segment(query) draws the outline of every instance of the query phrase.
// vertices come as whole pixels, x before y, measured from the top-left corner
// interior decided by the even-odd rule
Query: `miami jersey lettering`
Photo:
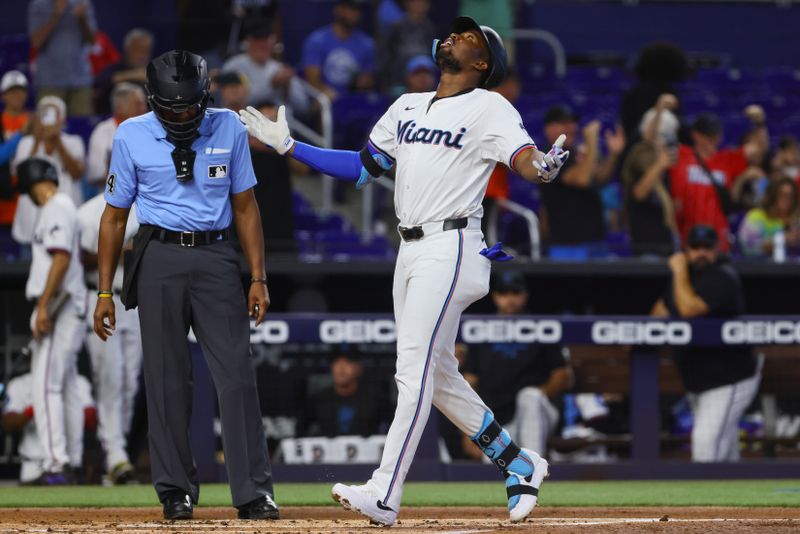
[[[519,113],[501,95],[479,88],[447,98],[435,98],[435,92],[406,94],[397,99],[373,128],[369,140],[373,147],[396,163],[395,210],[402,226],[413,226],[454,218],[482,216],[481,202],[492,171],[498,162],[512,167],[515,155],[535,145],[524,127]]]

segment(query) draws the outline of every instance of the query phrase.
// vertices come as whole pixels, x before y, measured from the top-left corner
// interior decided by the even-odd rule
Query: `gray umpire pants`
[[[199,342],[213,378],[218,397],[225,459],[234,507],[240,506],[268,494],[273,495],[272,478],[254,373],[251,365],[249,341],[250,330],[245,297],[242,288],[237,255],[228,240],[204,246],[186,247],[152,240],[146,248],[138,272],[138,305],[143,345],[143,363],[149,424],[149,440],[153,483],[162,503],[168,493],[178,490],[189,494],[196,504],[199,494],[196,467],[191,449],[189,432],[192,392],[192,370],[187,335],[191,326]]]

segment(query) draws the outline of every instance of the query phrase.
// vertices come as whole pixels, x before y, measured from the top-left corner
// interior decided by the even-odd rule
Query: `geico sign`
[[[560,322],[555,320],[468,320],[463,322],[461,329],[462,340],[466,343],[493,343],[506,342],[529,343],[557,343],[561,341],[562,335],[562,327]]]
[[[684,345],[690,343],[692,336],[691,324],[683,322],[634,321],[598,321],[593,324],[591,329],[592,341],[597,344],[639,344],[658,345],[662,344],[677,345]]]
[[[362,320],[327,320],[321,322],[319,332],[321,341],[325,343],[391,343],[396,341],[396,332],[394,320],[376,320],[372,321]]]
[[[289,342],[290,329],[288,323],[284,321],[279,321],[265,321],[257,327],[251,329],[250,340],[251,344],[263,343],[270,344],[283,344]]]
[[[800,322],[788,321],[728,321],[722,324],[722,341],[727,344],[738,344],[747,343],[751,344],[764,343],[789,344],[800,343]]]

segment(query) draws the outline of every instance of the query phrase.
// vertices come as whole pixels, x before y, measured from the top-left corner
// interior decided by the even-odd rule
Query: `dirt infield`
[[[419,533],[535,532],[540,533],[587,532],[681,532],[709,534],[727,532],[800,532],[800,508],[562,508],[544,507],[537,509],[534,517],[522,524],[510,524],[503,508],[426,507],[404,509],[392,532]],[[170,522],[161,520],[160,508],[18,508],[0,509],[0,533],[31,533],[35,532],[64,533],[176,532],[217,534],[235,532],[261,533],[265,532],[334,534],[378,530],[353,513],[332,507],[287,507],[282,510],[282,520],[275,522],[256,522],[235,520],[235,510],[228,508],[200,508],[195,511],[195,520],[187,522]]]

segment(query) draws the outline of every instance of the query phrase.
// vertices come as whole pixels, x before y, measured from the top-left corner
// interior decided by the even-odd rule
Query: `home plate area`
[[[230,508],[197,508],[193,521],[173,522],[160,520],[160,508],[21,508],[0,510],[0,532],[6,533],[157,532],[223,533],[228,532],[345,533],[382,530],[401,533],[554,532],[682,532],[706,534],[728,532],[800,532],[800,508],[729,508],[707,507],[667,508],[580,508],[544,507],[536,510],[535,516],[520,525],[508,522],[503,508],[457,507],[417,507],[404,509],[397,524],[389,530],[371,526],[355,514],[331,507],[287,507],[281,510],[283,519],[273,522],[239,521]]]

